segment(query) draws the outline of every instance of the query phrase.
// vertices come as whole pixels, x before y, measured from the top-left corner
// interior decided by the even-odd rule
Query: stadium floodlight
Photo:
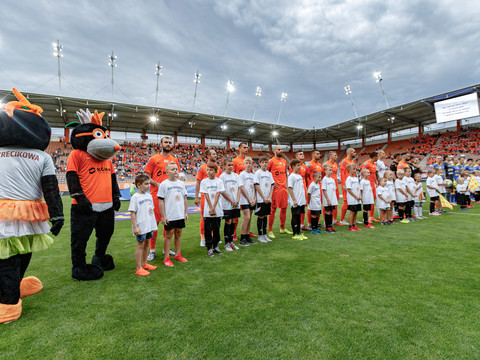
[[[151,115],[153,116],[150,116],[150,121],[154,123],[157,121],[157,117],[155,115]]]
[[[193,111],[195,107],[195,104],[197,95],[197,91],[198,83],[200,83],[201,73],[200,75],[199,70],[197,70],[197,71],[194,75],[194,81],[195,85],[194,96],[192,110]]]
[[[222,130],[224,131],[228,129],[228,128],[227,124],[222,124],[221,127]]]
[[[113,118],[116,118],[117,117],[117,113],[114,112],[113,114]],[[112,113],[109,113],[108,116],[112,117]]]
[[[252,134],[255,132],[255,129],[256,128],[252,127],[248,129],[249,133]]]
[[[388,108],[390,107],[384,89],[382,82],[383,80],[381,72],[377,71],[373,73],[373,75],[376,80],[380,85],[387,107]]]
[[[54,49],[53,56],[57,57],[58,65],[58,71],[59,89],[59,93],[61,90],[61,75],[60,58],[64,57],[63,56],[62,52],[63,50],[63,45],[60,44],[58,39],[57,42],[52,44]]]
[[[281,103],[279,112],[277,120],[277,124],[279,123],[281,114],[282,113],[283,105],[286,101],[287,95],[289,95],[285,92],[282,92],[281,97]]]
[[[229,97],[230,93],[234,91],[235,89],[233,81],[229,80],[227,83],[226,88],[227,86],[227,95],[225,108],[224,112],[224,116],[226,116],[229,102]]]
[[[156,83],[156,91],[155,102],[155,106],[157,105],[158,91],[159,81],[159,77],[162,76],[162,71],[161,73],[162,67],[160,64],[160,62],[159,60],[155,66],[155,74],[157,78]]]
[[[363,127],[360,123],[358,126],[357,124],[357,129],[361,130]]]
[[[253,119],[254,121],[257,108],[259,98],[262,96],[262,90],[260,86],[257,86],[256,91],[256,100],[254,110],[252,117],[252,121]]]
[[[117,62],[116,64],[117,58],[117,56],[114,56],[114,52],[112,51],[113,52],[109,55],[108,56],[109,60],[108,64],[111,68],[111,77],[112,95],[112,99],[113,101],[114,91],[114,68],[117,67]]]
[[[344,88],[346,93],[349,97],[353,108],[356,116],[356,118],[358,118],[358,114],[356,108],[356,107],[353,100],[352,93],[350,85],[346,85]]]
[[[278,132],[276,131],[272,131],[272,136],[274,137],[278,136]]]

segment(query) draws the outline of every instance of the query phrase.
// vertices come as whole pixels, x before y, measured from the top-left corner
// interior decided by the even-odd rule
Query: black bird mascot
[[[102,124],[103,113],[99,114],[96,110],[92,115],[88,109],[78,111],[77,115],[80,122],[69,123],[66,127],[73,127],[71,138],[71,144],[74,149],[68,157],[66,178],[69,191],[72,198],[71,215],[71,245],[72,277],[77,280],[89,281],[101,278],[104,272],[115,268],[113,257],[106,253],[107,248],[114,231],[114,211],[118,211],[120,207],[120,193],[111,159],[121,148],[118,143],[111,139],[109,131]],[[96,241],[95,253],[92,258],[91,264],[86,264],[86,246],[93,229],[95,229]]]
[[[53,243],[53,239],[47,234],[51,231],[56,237],[64,224],[63,208],[52,158],[44,152],[50,141],[51,127],[41,115],[43,111],[41,107],[31,104],[17,89],[12,90],[18,100],[0,106],[0,276],[0,323],[7,323],[18,319],[22,313],[22,298],[33,294],[42,290],[42,283],[35,276],[23,277],[34,252],[46,249]],[[49,226],[47,220],[51,220],[52,226]]]

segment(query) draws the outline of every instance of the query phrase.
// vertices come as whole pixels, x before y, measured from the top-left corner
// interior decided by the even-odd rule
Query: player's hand
[[[329,201],[327,201],[328,206],[331,206],[331,202]]]
[[[162,218],[162,220],[161,221],[164,226],[167,225],[168,225],[169,222],[167,218]]]
[[[298,206],[298,202],[296,201],[293,202],[294,207],[297,207]]]
[[[214,216],[216,215],[216,213],[215,209],[211,209],[210,211],[209,209],[209,215]]]
[[[238,206],[238,202],[234,201],[233,200],[232,205],[233,208],[237,208]]]
[[[188,219],[188,213],[185,213],[184,216],[184,220],[187,221]]]
[[[274,187],[275,190],[276,188],[277,190],[278,186],[275,182]]]
[[[269,197],[265,199],[265,203],[267,204],[271,203],[271,199],[272,201],[271,197]]]
[[[255,207],[256,202],[257,201],[253,200],[249,202],[251,204],[249,205],[253,207],[254,205]]]
[[[138,227],[136,227],[132,230],[134,231],[134,235],[138,235],[137,236],[141,235],[140,231]]]
[[[199,206],[200,204],[200,199],[197,197],[196,196],[194,202],[196,206]]]

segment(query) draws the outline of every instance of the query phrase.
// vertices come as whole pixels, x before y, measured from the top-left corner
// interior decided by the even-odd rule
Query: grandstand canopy
[[[43,115],[53,127],[63,127],[67,124],[76,120],[75,113],[78,109],[88,108],[93,112],[94,108],[101,112],[105,112],[104,123],[112,131],[140,133],[144,130],[147,134],[161,134],[216,139],[236,141],[251,141],[255,143],[272,144],[278,143],[285,144],[293,143],[298,144],[329,143],[333,142],[359,139],[357,126],[361,123],[360,137],[367,138],[388,133],[431,124],[436,122],[433,104],[438,101],[474,92],[480,92],[480,84],[438,95],[397,106],[324,128],[302,129],[302,119],[296,119],[298,127],[293,127],[235,118],[148,106],[127,104],[96,100],[32,93],[23,93],[33,104],[41,106],[44,110]],[[0,97],[4,103],[15,99],[10,90],[0,90]],[[158,119],[155,124],[150,119],[153,115]],[[273,130],[279,133],[275,138],[272,134]],[[256,129],[252,134],[248,131],[252,128]],[[222,125],[227,125],[226,129],[222,129]]]

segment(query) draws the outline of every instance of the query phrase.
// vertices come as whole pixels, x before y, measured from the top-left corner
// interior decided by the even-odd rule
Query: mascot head
[[[93,115],[88,109],[85,111],[80,109],[77,113],[80,122],[69,123],[66,127],[74,128],[71,135],[71,144],[73,148],[85,151],[97,159],[102,160],[106,160],[114,156],[121,148],[119,144],[110,138],[110,133],[106,128],[102,126],[102,120],[104,113],[98,113],[96,109]]]
[[[36,105],[31,104],[18,90],[14,88],[13,92],[18,101],[13,101],[0,106],[0,146],[19,146],[36,149],[44,151],[47,147],[50,141],[51,133],[51,128],[47,121],[41,115],[43,109]]]

